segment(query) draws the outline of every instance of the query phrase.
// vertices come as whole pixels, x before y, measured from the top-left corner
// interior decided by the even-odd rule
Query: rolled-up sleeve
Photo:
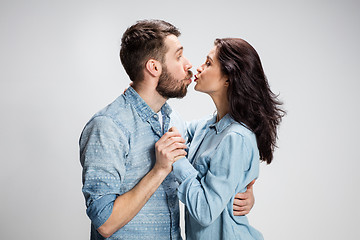
[[[243,136],[236,133],[232,133],[225,136],[211,155],[209,170],[200,178],[195,168],[190,164],[188,160],[184,158],[179,160],[173,164],[174,173],[180,184],[178,188],[178,197],[186,206],[190,214],[197,222],[203,226],[208,226],[221,214],[230,200],[235,194],[235,190],[241,185],[240,190],[248,184],[250,176],[246,176],[245,172],[251,158],[250,154]]]
[[[125,158],[128,152],[128,142],[119,124],[115,123],[110,117],[100,116],[91,120],[84,129],[80,138],[80,160],[83,167],[83,186],[82,190],[86,201],[87,210],[87,214],[91,220],[96,229],[105,223],[111,214],[113,208],[113,204],[117,196],[120,195],[120,190],[125,170]]]

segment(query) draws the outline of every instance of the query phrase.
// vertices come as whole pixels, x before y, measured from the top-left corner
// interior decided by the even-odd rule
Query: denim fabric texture
[[[166,102],[161,109],[164,133],[161,129],[158,116],[143,100],[131,86],[120,96],[112,103],[92,117],[85,127],[80,138],[80,161],[83,167],[83,193],[86,201],[87,213],[91,221],[91,240],[105,239],[95,230],[108,219],[112,211],[116,197],[129,191],[150,171],[155,162],[155,144],[166,131],[172,126],[176,126],[185,135],[185,128],[183,122]],[[109,239],[181,239],[179,224],[179,203],[176,191],[178,184],[173,173],[170,173],[141,210],[130,222],[112,235]]]
[[[182,158],[173,164],[173,171],[180,185],[178,189],[178,197],[186,206],[185,220],[186,228],[186,239],[189,240],[229,239],[233,240],[237,239],[246,240],[254,239],[258,240],[263,239],[262,234],[250,225],[246,216],[233,216],[233,200],[236,193],[246,191],[246,187],[252,180],[257,178],[259,173],[259,154],[255,135],[247,128],[237,122],[228,115],[225,115],[220,121],[216,123],[216,115],[208,120],[190,123],[187,128],[188,137],[191,142],[188,154],[188,158]]]

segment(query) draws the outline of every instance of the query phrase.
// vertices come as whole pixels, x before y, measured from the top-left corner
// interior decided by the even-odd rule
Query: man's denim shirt
[[[105,239],[95,230],[108,219],[112,211],[116,197],[129,191],[150,171],[156,161],[154,145],[163,134],[157,114],[148,106],[132,87],[129,87],[126,92],[105,108],[93,116],[84,129],[80,138],[80,160],[83,167],[83,193],[86,201],[87,213],[91,221],[91,240]],[[164,181],[136,216],[127,224],[107,239],[181,239],[179,225],[179,208],[176,190],[178,186],[174,174],[170,173]],[[166,102],[161,109],[163,120],[163,128],[165,133],[171,126],[176,126],[182,134],[185,130],[183,123],[177,114],[172,110]]]

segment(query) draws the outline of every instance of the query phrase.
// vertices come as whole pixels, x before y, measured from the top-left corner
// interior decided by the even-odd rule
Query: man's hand
[[[175,128],[171,128],[170,130],[161,137],[155,145],[156,161],[154,168],[157,170],[164,171],[168,173],[172,172],[172,163],[179,159],[187,154],[184,149],[188,147],[184,144],[185,140],[182,138],[180,133]]]
[[[253,185],[255,182],[255,178],[253,181],[248,184],[246,192],[236,194],[234,199],[233,206],[233,214],[236,216],[241,216],[245,215],[249,213],[253,206],[255,201],[253,193]]]

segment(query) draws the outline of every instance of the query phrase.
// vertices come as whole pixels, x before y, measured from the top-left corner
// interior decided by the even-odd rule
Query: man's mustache
[[[189,79],[193,77],[193,74],[191,70],[188,70],[188,73],[185,79]]]

